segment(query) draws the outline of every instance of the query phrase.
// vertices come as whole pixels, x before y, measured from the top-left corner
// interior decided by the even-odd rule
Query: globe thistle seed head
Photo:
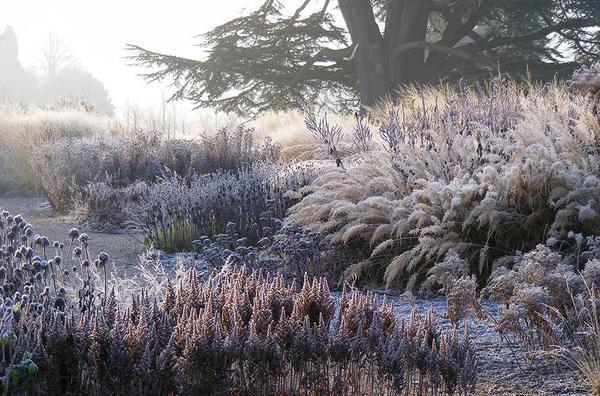
[[[78,239],[80,235],[80,231],[76,228],[72,228],[69,232],[69,236],[73,242],[76,239]]]
[[[102,252],[98,255],[98,259],[101,265],[105,265],[107,264],[109,259],[109,255],[107,253],[103,252]]]
[[[76,257],[81,257],[82,252],[81,248],[77,247],[73,249],[73,255]]]
[[[87,246],[89,241],[89,237],[88,234],[84,233],[82,233],[79,237],[78,239],[80,243],[84,246]]]
[[[91,264],[89,260],[85,259],[87,260],[83,260],[81,264],[83,268],[89,268]]]
[[[58,249],[60,244],[59,243],[58,241],[54,241],[53,243],[53,247],[56,249]]]
[[[59,243],[59,249],[62,249],[60,250],[64,249],[65,245],[64,243]]]
[[[62,258],[59,256],[55,256],[53,260],[54,263],[60,266],[60,265],[62,262]]]

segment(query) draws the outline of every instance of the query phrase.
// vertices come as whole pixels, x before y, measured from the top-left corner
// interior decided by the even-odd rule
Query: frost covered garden
[[[35,190],[46,196],[54,211],[80,224],[45,237],[21,214],[4,211],[0,214],[1,388],[7,394],[119,394],[132,391],[138,394],[475,394],[520,388],[518,383],[495,389],[488,370],[496,370],[528,383],[548,375],[546,393],[562,393],[551,378],[560,378],[578,386],[563,391],[600,393],[600,331],[598,291],[600,287],[600,123],[599,113],[600,65],[578,70],[569,83],[520,84],[502,76],[476,86],[412,87],[397,100],[382,103],[353,118],[320,114],[265,115],[251,126],[224,128],[194,140],[177,140],[144,131],[129,131],[94,113],[5,109],[0,120],[0,178],[5,194]],[[144,249],[138,260],[115,265],[121,251],[97,251],[86,229],[135,235]],[[484,344],[503,350],[506,368],[492,366]],[[274,126],[270,140],[260,128],[277,122],[279,116],[291,121]]]
[[[600,395],[600,0],[241,0],[166,2],[105,0],[100,2],[2,1],[0,17],[0,395],[137,395],[326,396]]]

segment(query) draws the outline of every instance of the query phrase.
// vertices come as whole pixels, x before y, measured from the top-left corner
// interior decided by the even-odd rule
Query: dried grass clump
[[[287,221],[326,234],[326,241],[338,246],[338,257],[351,257],[345,272],[346,277],[358,276],[364,282],[382,283],[388,287],[414,289],[425,279],[430,268],[453,249],[466,261],[465,274],[475,274],[479,286],[483,286],[494,268],[513,256],[516,250],[530,250],[548,238],[565,241],[569,230],[589,236],[600,227],[599,207],[600,203],[598,142],[600,126],[589,98],[571,96],[564,84],[522,87],[507,81],[495,80],[485,87],[458,90],[426,88],[419,92],[408,91],[406,100],[373,110],[373,117],[380,122],[380,135],[385,144],[382,150],[370,152],[346,167],[328,170],[306,189],[310,194],[292,209]]]
[[[104,135],[110,122],[108,118],[94,113],[71,108],[40,109],[35,107],[19,107],[12,105],[5,105],[0,107],[0,189],[1,193],[38,192],[42,190],[40,176],[31,166],[31,157],[34,148],[64,139],[72,139],[87,138]]]
[[[600,93],[600,63],[596,63],[588,67],[585,66],[575,71],[570,82],[570,88],[575,91],[585,95],[589,94],[597,97]]]
[[[294,194],[314,179],[315,169],[309,165],[298,165],[282,166],[271,164],[258,164],[251,168],[234,171],[221,171],[201,176],[188,178],[170,177],[150,187],[139,203],[132,211],[132,221],[146,237],[147,242],[165,251],[190,251],[194,240],[204,237],[212,238],[219,234],[233,232],[240,238],[247,238],[249,244],[253,244],[277,231],[274,227],[273,220],[282,218],[290,206],[297,202]]]
[[[467,331],[461,336],[456,328],[450,332],[442,332],[432,311],[423,317],[414,312],[408,321],[397,318],[391,305],[379,303],[373,295],[344,291],[338,299],[331,295],[326,279],[305,279],[301,288],[285,282],[281,276],[272,277],[257,271],[249,272],[239,266],[215,273],[206,281],[201,281],[193,268],[173,282],[168,277],[155,291],[135,293],[132,299],[122,298],[108,287],[106,267],[110,258],[103,252],[94,261],[89,252],[89,237],[75,229],[70,230],[68,252],[73,247],[74,262],[60,258],[65,246],[58,242],[51,245],[47,238],[33,235],[33,227],[20,217],[3,212],[0,216],[0,275],[2,279],[0,313],[0,379],[0,388],[4,393],[73,394],[121,394],[132,391],[143,394],[349,394],[473,394],[477,380],[477,356]],[[76,293],[65,287],[72,275],[78,278]],[[104,283],[97,284],[93,272],[103,272]],[[48,262],[46,256],[55,254]]]

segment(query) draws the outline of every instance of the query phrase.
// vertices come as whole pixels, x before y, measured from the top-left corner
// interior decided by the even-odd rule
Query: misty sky
[[[19,40],[21,64],[31,69],[37,62],[37,53],[48,34],[52,33],[69,44],[80,65],[104,83],[111,96],[114,105],[121,110],[128,100],[142,106],[159,106],[163,90],[168,94],[168,88],[157,85],[149,86],[135,75],[138,69],[127,65],[123,48],[126,43],[137,44],[153,50],[190,57],[198,57],[200,50],[192,45],[198,42],[194,37],[258,4],[258,0],[172,0],[168,1],[146,0],[105,0],[99,1],[77,0],[0,0],[0,33],[8,25],[12,25]]]

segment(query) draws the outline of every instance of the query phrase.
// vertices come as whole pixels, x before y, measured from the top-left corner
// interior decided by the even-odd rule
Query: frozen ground
[[[481,368],[477,394],[484,395],[581,395],[586,394],[586,389],[577,373],[567,367],[551,364],[542,359],[527,359],[523,350],[518,345],[512,345],[512,351],[493,330],[492,322],[469,321],[471,335],[478,348]],[[14,214],[23,214],[25,218],[36,226],[36,232],[47,236],[52,240],[61,238],[66,239],[69,228],[79,226],[74,218],[56,216],[45,200],[32,198],[0,198],[0,207],[8,210]],[[138,238],[132,235],[97,232],[83,228],[82,230],[90,235],[92,254],[104,251],[108,252],[119,270],[126,274],[128,269],[139,263],[138,255],[142,253],[143,247]],[[443,298],[421,299],[408,296],[388,294],[387,300],[393,303],[399,315],[408,317],[414,308],[423,313],[433,307],[443,327],[450,327],[449,321],[445,320],[446,305]],[[495,312],[497,307],[491,302],[483,304],[488,312]],[[174,255],[164,257],[166,264],[174,260]],[[384,294],[379,292],[378,297],[383,298]]]

